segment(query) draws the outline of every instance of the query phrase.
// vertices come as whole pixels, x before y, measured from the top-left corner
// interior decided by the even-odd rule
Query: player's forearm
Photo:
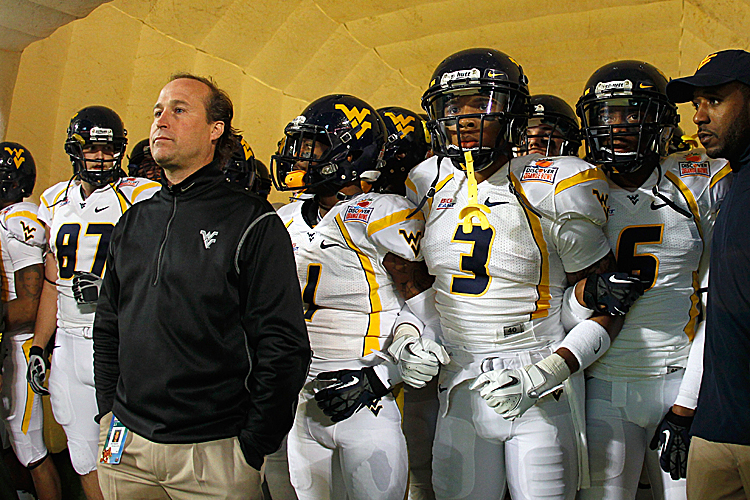
[[[33,345],[45,348],[47,344],[54,334],[56,330],[57,320],[57,293],[55,285],[45,282],[42,290],[38,308],[34,330]]]

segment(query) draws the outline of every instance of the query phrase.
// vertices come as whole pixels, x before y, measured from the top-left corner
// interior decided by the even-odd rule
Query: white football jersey
[[[573,157],[543,158],[537,154],[514,159],[479,185],[477,202],[490,208],[489,228],[483,230],[475,219],[470,233],[464,233],[460,212],[468,203],[468,182],[465,173],[455,168],[448,159],[430,158],[411,171],[407,183],[407,197],[418,205],[435,180],[435,193],[422,208],[426,219],[425,235],[422,241],[422,251],[430,273],[435,275],[436,305],[441,317],[444,345],[484,351],[542,348],[557,343],[563,338],[564,333],[559,317],[563,292],[567,285],[566,272],[573,273],[589,267],[606,256],[610,249],[601,227],[606,221],[608,188],[605,176],[592,165]]]
[[[2,279],[2,301],[7,302],[17,298],[14,272],[32,265],[43,263],[43,253],[46,246],[46,235],[43,227],[37,218],[37,206],[28,202],[20,202],[7,207],[0,212],[0,247],[2,254],[2,268],[0,272]],[[5,332],[6,335],[14,335],[33,332],[27,325],[25,329]]]
[[[710,160],[703,149],[670,155],[661,162],[661,179],[657,169],[638,190],[628,191],[610,181],[609,220],[605,227],[608,238],[616,254],[619,269],[637,276],[646,283],[646,291],[630,310],[620,333],[604,356],[588,369],[589,374],[605,380],[632,380],[664,374],[678,366],[685,367],[690,343],[694,335],[699,311],[699,287],[705,286],[711,235],[719,206],[731,182],[731,170],[726,160]],[[653,189],[658,181],[658,192],[677,206],[683,214],[655,195]]]
[[[364,193],[336,205],[312,228],[303,217],[303,210],[311,207],[312,201],[298,201],[280,208],[278,213],[288,230],[292,241],[303,299],[308,332],[314,356],[311,374],[316,370],[316,360],[348,360],[362,358],[386,346],[394,322],[403,302],[382,262],[387,253],[392,253],[410,261],[421,260],[420,245],[424,230],[424,219],[419,211],[409,218],[415,208],[407,199],[396,195],[372,193]]]
[[[81,305],[75,301],[71,288],[74,271],[83,271],[103,276],[111,233],[122,214],[134,203],[149,198],[161,188],[161,184],[142,178],[123,178],[116,183],[96,190],[84,200],[81,186],[77,183],[61,182],[45,190],[40,199],[38,217],[50,230],[49,246],[57,261],[58,271],[57,289],[58,293],[57,325],[61,328],[76,328],[93,326],[96,304]]]

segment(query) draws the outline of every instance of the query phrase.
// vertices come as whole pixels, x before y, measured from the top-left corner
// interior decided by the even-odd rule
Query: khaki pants
[[[162,444],[151,442],[129,430],[120,463],[115,465],[98,462],[98,475],[101,489],[105,500],[190,500],[194,499],[253,500],[261,499],[260,473],[246,463],[237,438],[232,438],[193,444]],[[111,421],[111,413],[101,419],[98,457],[100,459]]]
[[[712,442],[696,437],[692,437],[690,446],[687,469],[687,495],[689,500],[702,500],[719,499],[723,500],[744,499],[750,497],[750,446]]]

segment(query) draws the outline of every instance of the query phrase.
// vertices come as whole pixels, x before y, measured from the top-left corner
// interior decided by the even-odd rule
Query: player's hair
[[[186,72],[173,74],[170,78],[170,82],[179,79],[191,79],[203,83],[209,88],[210,92],[209,98],[204,102],[208,124],[209,123],[220,121],[224,123],[224,130],[217,142],[214,154],[214,160],[218,160],[218,165],[223,166],[230,157],[236,146],[237,141],[236,136],[240,134],[238,130],[233,128],[231,123],[233,116],[233,104],[227,92],[219,88],[212,78],[199,76]]]

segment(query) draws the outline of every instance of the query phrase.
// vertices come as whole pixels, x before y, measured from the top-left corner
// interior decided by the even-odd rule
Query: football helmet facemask
[[[655,67],[645,62],[626,60],[608,64],[595,71],[586,84],[583,95],[578,101],[576,108],[586,140],[586,161],[602,166],[606,170],[625,174],[637,171],[646,163],[655,162],[668,154],[668,145],[679,119],[675,105],[666,97],[667,78]]]
[[[562,99],[554,95],[540,94],[531,97],[530,104],[531,111],[525,141],[525,153],[537,152],[547,156],[577,156],[582,142],[577,118],[571,106]],[[563,141],[558,150],[554,140]],[[537,149],[541,147],[544,151],[535,151],[535,145]]]
[[[112,110],[103,106],[89,106],[76,113],[71,120],[67,132],[67,138],[65,144],[65,152],[69,155],[74,171],[75,176],[97,188],[113,182],[124,176],[121,165],[127,143],[127,133],[119,116]],[[113,160],[97,159],[85,160],[84,149],[96,145],[111,145],[113,153]],[[96,169],[87,169],[86,164],[97,164]]]
[[[519,146],[527,125],[529,100],[528,81],[520,65],[504,53],[493,49],[476,48],[461,51],[450,56],[440,63],[432,76],[429,87],[422,97],[422,106],[427,112],[430,119],[428,125],[433,137],[433,149],[436,155],[450,158],[456,167],[463,170],[464,153],[470,151],[473,158],[475,172],[490,166],[502,152],[510,159],[512,148]]]
[[[311,104],[285,128],[285,136],[277,152],[271,159],[274,186],[280,191],[305,190],[310,193],[336,192],[346,185],[361,179],[376,180],[380,172],[385,144],[385,125],[376,110],[363,101],[353,96],[337,94],[320,98]]]
[[[388,192],[404,195],[406,190],[404,184],[410,170],[424,160],[429,148],[425,123],[416,113],[401,107],[385,107],[377,110],[385,122],[387,137],[383,160],[384,164],[381,174],[373,186],[373,191]]]
[[[7,202],[20,200],[31,195],[35,184],[36,174],[35,162],[30,152],[23,146],[14,142],[0,142],[0,201]]]

